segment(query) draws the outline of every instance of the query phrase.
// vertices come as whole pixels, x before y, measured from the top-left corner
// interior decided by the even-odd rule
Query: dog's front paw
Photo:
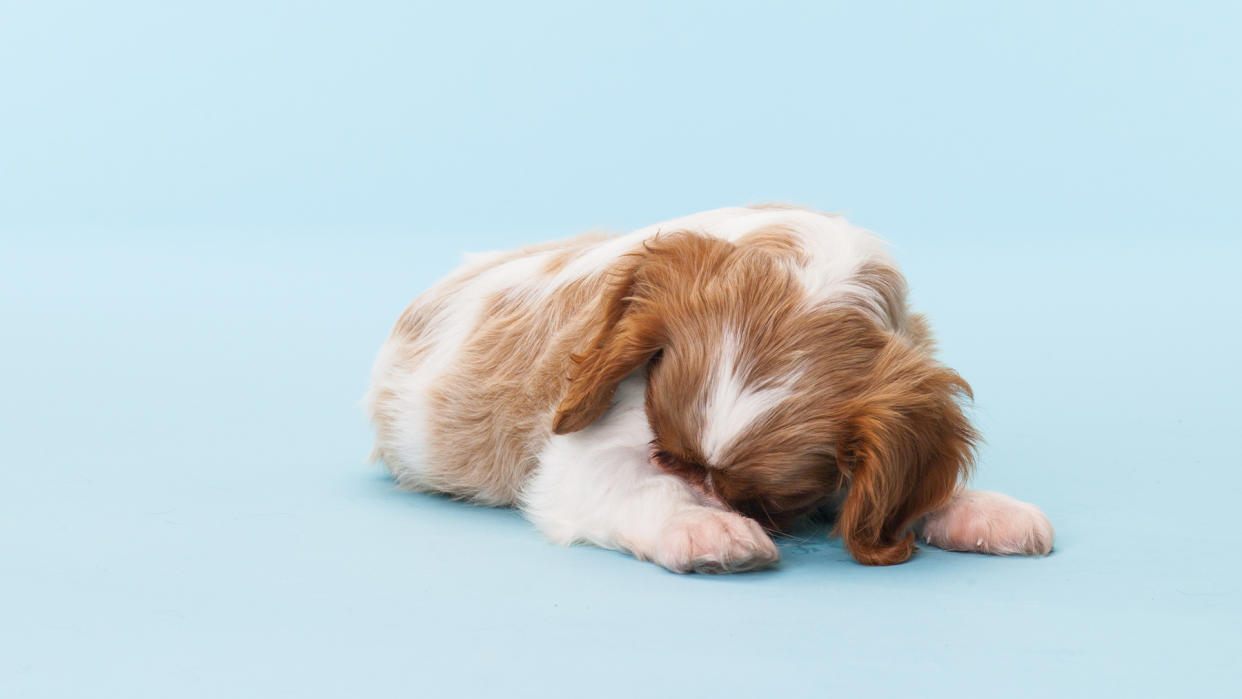
[[[1036,506],[1000,493],[968,490],[958,494],[942,509],[928,515],[922,527],[922,537],[929,543],[942,549],[997,554],[1046,555],[1052,551],[1055,532],[1047,516]]]
[[[777,547],[758,523],[751,519],[733,513],[703,507],[681,514],[670,521],[661,534],[654,561],[673,572],[724,573],[742,572],[766,567],[778,561],[780,556]]]

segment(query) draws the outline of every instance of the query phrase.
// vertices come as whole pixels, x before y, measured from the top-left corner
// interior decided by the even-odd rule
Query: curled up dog
[[[978,437],[962,409],[972,392],[964,379],[936,359],[928,323],[908,308],[905,280],[882,241],[838,217],[786,206],[711,210],[615,237],[591,236],[476,257],[418,298],[401,316],[376,360],[367,402],[376,431],[375,455],[407,489],[440,492],[483,504],[518,506],[545,536],[560,544],[583,542],[628,552],[677,572],[736,572],[768,566],[780,557],[769,533],[816,509],[835,509],[835,530],[854,559],[869,566],[902,563],[913,554],[916,537],[944,549],[1005,554],[1047,555],[1053,545],[1053,527],[1038,508],[1001,494],[965,489]]]

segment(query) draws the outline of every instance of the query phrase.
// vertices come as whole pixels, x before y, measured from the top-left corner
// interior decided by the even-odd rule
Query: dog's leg
[[[942,549],[997,554],[1043,555],[1050,553],[1053,547],[1054,529],[1045,514],[1036,506],[996,492],[963,489],[951,499],[945,507],[926,516],[916,530],[921,539]]]
[[[521,497],[522,510],[550,540],[563,546],[580,541],[627,552],[676,572],[737,572],[764,567],[779,560],[779,551],[758,522],[707,504],[683,481],[660,470],[649,461],[649,443],[653,439],[643,406],[643,381],[632,377],[619,387],[614,406],[595,423],[578,432],[552,437]]]

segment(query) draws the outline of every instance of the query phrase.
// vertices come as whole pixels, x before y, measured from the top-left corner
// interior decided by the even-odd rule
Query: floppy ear
[[[967,477],[974,461],[977,433],[963,414],[960,402],[972,396],[969,385],[955,372],[894,337],[881,352],[866,381],[862,395],[851,408],[850,438],[840,449],[849,462],[850,487],[835,528],[853,557],[865,565],[888,565],[904,562],[913,554],[915,537],[910,528],[917,518],[943,505],[954,493],[960,481]]]
[[[736,248],[730,242],[687,231],[657,235],[645,242],[640,249],[624,257],[612,271],[612,277],[599,298],[585,350],[574,355],[569,387],[556,412],[553,428],[556,435],[582,430],[607,411],[620,380],[647,362],[665,346],[670,315],[692,318],[702,282],[718,273]]]
[[[553,429],[556,434],[565,434],[584,429],[606,411],[621,380],[649,360],[662,347],[664,332],[658,314],[649,301],[637,295],[642,293],[638,276],[651,251],[645,249],[623,261],[597,301],[598,308],[592,323],[594,333],[583,352],[572,355],[573,366],[569,387],[556,412]]]

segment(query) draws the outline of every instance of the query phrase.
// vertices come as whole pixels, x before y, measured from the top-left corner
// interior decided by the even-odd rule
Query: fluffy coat
[[[516,505],[556,544],[583,542],[626,551],[675,571],[732,572],[770,565],[780,557],[767,532],[826,505],[837,509],[837,532],[856,561],[876,565],[897,564],[911,557],[917,532],[942,549],[1046,555],[1052,547],[1053,528],[1039,509],[1000,494],[966,490],[977,436],[961,408],[971,394],[967,382],[935,358],[928,324],[907,308],[905,280],[882,241],[839,217],[790,207],[749,207],[707,211],[616,237],[591,236],[476,257],[422,295],[403,313],[376,359],[368,404],[376,432],[375,454],[405,488],[441,492],[488,505]]]

